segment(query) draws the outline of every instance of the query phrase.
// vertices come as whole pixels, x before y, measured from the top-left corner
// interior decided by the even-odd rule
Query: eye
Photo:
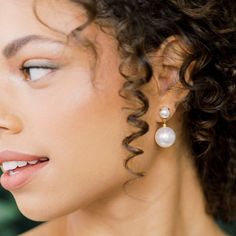
[[[52,71],[52,69],[44,67],[23,67],[22,70],[26,80],[36,81],[40,79],[48,74]]]
[[[26,62],[21,69],[22,73],[23,71],[24,79],[26,80],[33,81],[37,81],[41,79],[49,74],[54,71],[54,70],[58,68],[54,65],[50,65],[52,64],[48,63],[49,64],[45,63],[37,64],[32,62]]]

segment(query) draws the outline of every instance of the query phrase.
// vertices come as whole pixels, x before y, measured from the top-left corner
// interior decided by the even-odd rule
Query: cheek
[[[128,174],[127,170],[123,166],[123,159],[126,158],[127,154],[121,144],[122,141],[127,134],[126,125],[126,115],[121,111],[125,101],[119,96],[118,91],[121,85],[120,83],[114,84],[111,90],[104,87],[104,90],[96,91],[94,87],[89,82],[76,82],[70,83],[67,80],[67,87],[63,86],[59,97],[57,87],[57,95],[54,99],[53,92],[47,98],[43,98],[38,105],[40,109],[33,112],[30,118],[31,122],[28,129],[33,131],[35,139],[39,139],[39,144],[50,158],[49,165],[45,168],[43,176],[38,176],[28,185],[24,195],[18,195],[16,200],[20,209],[26,216],[35,220],[43,220],[70,212],[88,204],[93,201],[118,188],[127,180]],[[41,206],[40,202],[44,203],[45,209],[48,208],[47,213],[43,213],[37,206]],[[28,197],[24,196],[27,192]],[[41,104],[47,100],[44,105]]]
[[[94,94],[90,94],[85,100],[79,99],[74,102],[77,106],[61,111],[57,114],[54,113],[55,116],[63,117],[63,119],[56,120],[54,124],[49,127],[50,131],[48,138],[48,142],[50,142],[50,134],[55,139],[54,143],[50,145],[50,153],[52,156],[52,162],[55,162],[55,171],[59,173],[62,170],[68,180],[73,182],[78,180],[80,187],[95,189],[99,186],[97,180],[102,180],[103,177],[110,178],[117,166],[122,166],[122,155],[124,155],[121,145],[122,140],[125,136],[122,127],[125,120],[121,113],[121,107],[119,107],[119,99],[113,100],[116,98],[112,97],[107,100]]]

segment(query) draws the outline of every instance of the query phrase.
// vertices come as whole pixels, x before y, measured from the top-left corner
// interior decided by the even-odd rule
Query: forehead
[[[8,41],[12,39],[17,38],[30,34],[51,33],[55,34],[56,31],[61,32],[68,34],[74,29],[78,27],[82,23],[85,18],[85,14],[84,10],[77,3],[73,3],[69,0],[42,0],[38,1],[32,0],[7,0],[9,1],[0,0],[1,5],[0,10],[0,25],[1,29],[0,42]],[[35,15],[34,9],[37,13]]]

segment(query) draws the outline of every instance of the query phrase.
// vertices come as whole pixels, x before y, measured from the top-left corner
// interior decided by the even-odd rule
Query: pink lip
[[[48,158],[44,156],[39,156],[22,153],[15,152],[7,150],[0,152],[0,165],[4,162],[13,161],[27,161],[38,160],[43,158],[47,158],[48,160],[46,161],[40,161],[36,164],[30,165],[30,164],[23,167],[18,167],[14,170],[15,174],[11,175],[9,171],[4,172],[1,176],[0,178],[0,182],[1,186],[7,190],[12,191],[22,187],[28,183],[29,183],[37,172],[41,169],[48,164],[49,160]]]
[[[44,167],[48,164],[48,161],[44,162],[39,162],[38,164],[32,165],[28,165],[24,167],[18,168],[14,171],[16,171],[16,174],[11,176],[8,172],[3,173],[0,178],[0,182],[3,188],[9,191],[12,191],[21,188],[32,180],[35,175]]]
[[[13,151],[5,150],[1,152],[0,153],[0,166],[3,162],[14,161],[27,161],[38,160],[42,158],[48,158],[45,156],[39,156],[28,154],[15,152]]]

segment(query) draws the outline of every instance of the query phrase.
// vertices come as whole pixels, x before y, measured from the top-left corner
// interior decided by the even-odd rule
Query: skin
[[[150,84],[143,88],[150,101],[150,109],[143,118],[148,121],[151,131],[131,144],[145,150],[144,154],[129,164],[137,170],[145,170],[147,176],[128,185],[126,194],[122,188],[124,182],[134,177],[122,165],[128,153],[121,145],[123,138],[135,130],[126,121],[128,112],[121,109],[129,103],[117,94],[124,81],[118,69],[121,60],[117,50],[117,42],[113,37],[103,32],[94,24],[89,25],[80,35],[81,40],[72,39],[66,44],[64,35],[49,28],[38,21],[32,10],[32,0],[9,1],[1,1],[0,16],[1,33],[0,42],[0,52],[13,40],[30,35],[39,35],[62,42],[56,43],[41,41],[31,41],[9,59],[1,54],[0,106],[1,150],[5,149],[49,157],[49,164],[35,174],[32,180],[21,188],[11,192],[21,212],[31,220],[48,222],[22,235],[28,236],[47,235],[71,236],[75,235],[86,236],[129,236],[152,236],[156,235],[173,236],[225,235],[205,212],[205,200],[190,156],[190,152],[182,134],[182,109],[180,104],[188,92],[181,87],[176,74],[184,58],[176,50],[184,52],[184,45],[174,36],[166,40],[163,44],[149,59],[153,61],[155,75]],[[66,1],[60,1],[48,8],[49,1],[41,1],[39,8],[40,15],[51,26],[65,33],[69,32],[84,21],[83,10]],[[157,146],[154,139],[155,132],[162,125],[158,110],[163,106],[170,106],[172,116],[167,125],[175,130],[178,139],[171,148],[163,149]],[[46,61],[58,66],[57,70],[43,71],[43,76],[38,78],[36,82],[26,80],[26,74],[19,70],[25,62]],[[95,46],[99,56],[96,61],[92,47],[84,46],[83,37],[88,38]],[[39,75],[32,71],[32,75]]]

